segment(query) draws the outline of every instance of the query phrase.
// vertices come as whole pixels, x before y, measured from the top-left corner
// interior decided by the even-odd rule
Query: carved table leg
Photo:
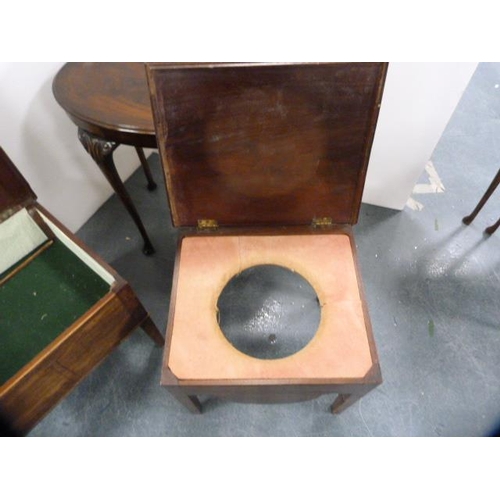
[[[144,240],[143,254],[150,255],[154,253],[154,249],[150,241],[144,226],[130,196],[126,190],[117,170],[113,160],[113,152],[118,147],[117,143],[97,137],[81,129],[78,129],[78,137],[85,149],[95,161],[109,182],[131,216],[139,230]]]
[[[468,225],[472,222],[489,198],[493,193],[500,183],[500,169],[488,188],[476,207],[471,214],[463,218],[462,222],[467,225]],[[489,233],[487,234],[491,234],[494,230],[490,232],[491,228],[489,228],[485,231]]]
[[[150,192],[154,190],[158,187],[154,180],[149,166],[146,158],[144,154],[143,149],[139,147],[135,147],[136,151],[141,162],[142,167],[148,182],[147,188]]]

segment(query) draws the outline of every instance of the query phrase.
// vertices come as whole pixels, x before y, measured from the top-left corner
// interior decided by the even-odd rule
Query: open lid
[[[387,68],[387,63],[293,63],[277,64],[237,63],[195,64],[151,63],[147,67],[157,139],[165,174],[174,226],[196,226],[200,219],[216,220],[219,226],[275,225],[311,224],[314,219],[326,219],[337,224],[354,224],[357,220],[368,162]]]
[[[27,206],[36,200],[36,196],[27,182],[0,146],[0,222],[19,210],[20,209]]]

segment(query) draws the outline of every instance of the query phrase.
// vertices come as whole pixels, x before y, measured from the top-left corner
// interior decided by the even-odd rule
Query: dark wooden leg
[[[164,346],[164,339],[155,324],[149,316],[148,316],[141,325],[141,327],[148,336],[159,346]]]
[[[183,390],[178,387],[173,387],[168,387],[169,392],[177,399],[177,401],[184,405],[189,411],[196,414],[200,414],[202,411],[202,406],[199,400],[196,396],[186,394]]]
[[[468,225],[472,222],[479,212],[484,205],[500,183],[500,168],[492,182],[481,199],[476,207],[471,214],[463,218],[462,222],[467,225]],[[488,232],[489,227],[485,232]],[[490,231],[488,234],[492,234]]]
[[[144,241],[143,254],[150,255],[154,253],[154,249],[151,243],[138,213],[118,173],[113,160],[113,152],[118,147],[117,143],[97,137],[81,129],[78,129],[78,137],[85,149],[91,156],[99,167],[109,182],[131,216],[139,230]]]
[[[485,233],[489,234],[489,235],[493,234],[500,225],[500,218],[499,218],[496,223],[491,226],[490,226],[485,229]]]
[[[147,160],[145,156],[142,148],[136,147],[135,148],[139,158],[145,175],[148,182],[147,188],[150,192],[156,189],[157,185],[154,180],[149,166]]]
[[[332,404],[331,408],[332,414],[337,414],[343,411],[348,408],[355,403],[375,387],[367,387],[362,389],[358,392],[349,394],[339,394]]]

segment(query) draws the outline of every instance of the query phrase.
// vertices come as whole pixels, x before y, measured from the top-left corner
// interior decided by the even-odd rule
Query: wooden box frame
[[[41,218],[50,225],[66,246],[76,246],[86,254],[91,260],[112,277],[109,292],[84,314],[62,332],[27,364],[0,387],[0,416],[4,423],[16,434],[26,434],[116,347],[137,328],[141,327],[159,347],[165,343],[163,337],[129,284],[98,256],[36,201],[36,196],[4,151],[0,147],[0,168],[2,181],[7,183],[0,187],[0,207],[3,211],[3,219],[25,207],[38,225]]]
[[[331,412],[339,413],[382,382],[381,372],[358,264],[352,226],[356,223],[388,64],[382,63],[345,65],[313,64],[191,64],[185,65],[154,63],[147,66],[158,143],[163,164],[174,226],[181,226],[173,282],[161,383],[184,405],[193,412],[202,412],[200,395],[223,397],[236,401],[258,403],[277,403],[309,400],[328,393],[337,393]],[[348,236],[371,361],[369,369],[360,376],[316,377],[211,377],[191,375],[188,370],[180,376],[173,367],[172,352],[176,307],[180,299],[178,289],[183,241],[187,238],[199,237],[300,235],[314,237],[321,234]],[[308,130],[300,129],[302,116],[326,114],[325,124],[337,126],[332,135],[336,141],[349,143],[337,161],[328,159],[327,190],[335,191],[337,181],[343,187],[329,200],[315,202],[314,193],[304,200],[298,190],[293,194],[305,212],[300,213],[286,205],[284,213],[267,215],[256,203],[248,205],[249,215],[234,211],[227,200],[232,194],[225,183],[219,184],[221,201],[217,199],[219,189],[206,183],[222,178],[219,169],[228,167],[209,143],[220,140],[217,132],[222,131],[223,141],[231,135],[227,124],[251,122],[248,129],[252,134],[261,126],[260,115],[254,119],[252,101],[272,107],[276,99],[260,95],[259,78],[269,95],[278,88],[278,99],[283,88],[297,91],[299,111],[292,124],[307,135]],[[230,145],[224,152],[238,150],[232,158],[236,171],[245,160],[242,144],[242,136],[227,140]],[[312,81],[322,80],[323,85],[331,75],[340,74],[341,88],[331,91],[315,83],[309,89],[308,74]],[[274,196],[273,187],[265,183],[266,174],[249,189],[259,190],[265,202]],[[325,92],[320,113],[306,102],[315,93],[311,91]],[[353,75],[354,94],[365,92],[362,105],[349,101],[349,79]],[[271,134],[278,130],[276,137],[288,134],[286,122],[280,122]],[[231,188],[243,189],[244,174],[237,172],[243,180],[231,178]],[[340,111],[325,110],[325,103],[338,103]],[[221,363],[234,362],[222,357],[222,351],[207,354],[219,358]],[[218,114],[223,116],[223,124],[207,125]],[[206,105],[213,97],[217,93],[227,100]],[[286,158],[285,165],[293,164],[294,158],[284,150]],[[338,123],[339,118],[347,118],[346,131]],[[300,165],[292,168],[290,175],[300,175]],[[301,138],[296,135],[288,140],[291,147],[294,143]],[[322,131],[313,130],[312,142]],[[307,147],[298,152],[307,159]],[[274,119],[282,112],[275,110],[270,120]],[[204,335],[217,335],[215,331],[205,331]],[[192,105],[190,92],[197,95]],[[287,104],[293,107],[293,93]],[[218,218],[209,216],[211,212],[218,213]],[[266,156],[277,161],[272,152]],[[248,95],[249,103],[245,109],[245,99]],[[330,148],[326,154],[335,157]],[[226,112],[224,105],[234,108]],[[211,188],[215,194],[206,194]]]

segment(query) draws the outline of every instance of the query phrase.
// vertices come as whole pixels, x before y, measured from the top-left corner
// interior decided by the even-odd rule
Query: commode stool
[[[367,166],[382,94],[387,65],[383,63],[236,64],[188,64],[156,63],[146,65],[158,142],[174,226],[181,227],[172,290],[161,383],[191,411],[201,412],[200,394],[221,397],[244,402],[280,403],[311,399],[327,393],[338,393],[331,410],[338,413],[382,382],[381,374],[358,266],[352,226],[357,221]],[[314,289],[321,310],[317,331],[303,347],[282,357],[257,356],[240,349],[220,325],[218,300],[231,279],[259,266],[278,266],[303,277]],[[248,341],[272,350],[286,339],[286,332]]]

